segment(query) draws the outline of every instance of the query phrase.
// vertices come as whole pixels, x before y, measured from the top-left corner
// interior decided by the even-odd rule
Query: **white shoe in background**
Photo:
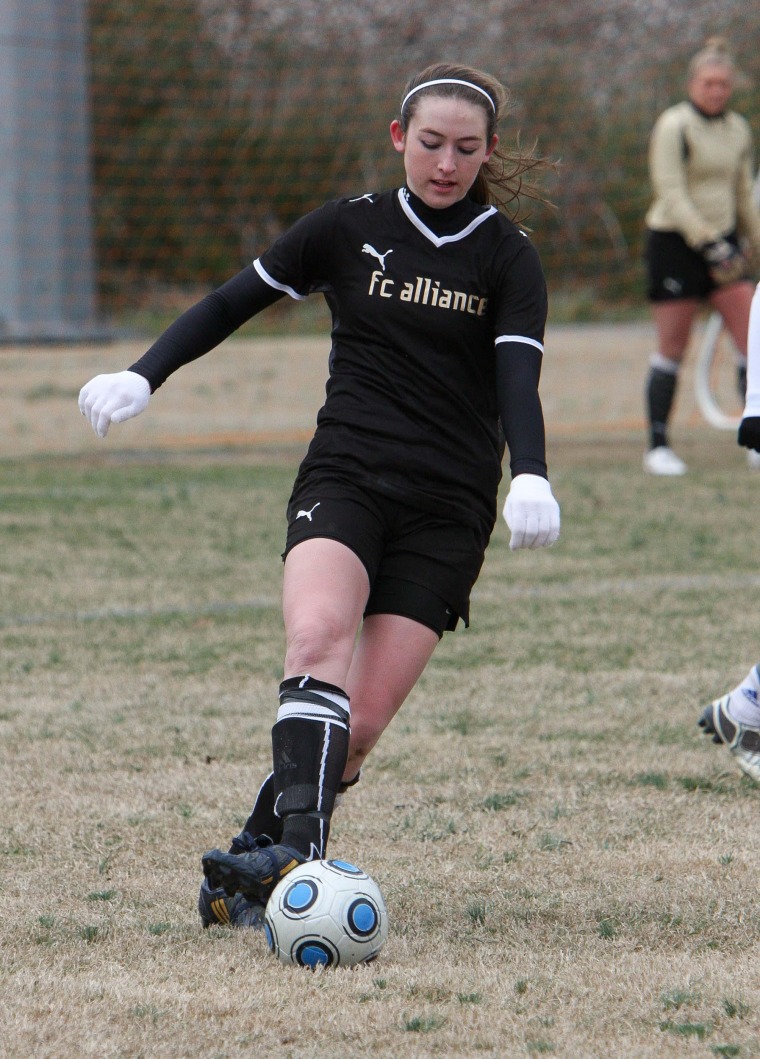
[[[687,466],[668,446],[658,446],[648,451],[645,455],[643,461],[644,470],[648,473],[659,476],[680,476],[686,474]]]

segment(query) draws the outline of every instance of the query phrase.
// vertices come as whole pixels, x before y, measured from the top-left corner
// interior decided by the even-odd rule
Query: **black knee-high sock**
[[[242,830],[254,837],[268,836],[274,844],[282,841],[283,821],[274,811],[275,796],[274,787],[274,774],[270,773],[261,785],[251,812]],[[338,790],[338,795],[342,795],[359,782],[361,775],[361,769],[353,778],[347,781],[341,781]]]
[[[251,812],[244,826],[243,830],[255,837],[268,836],[275,843],[281,842],[283,822],[275,813],[274,808],[275,799],[274,786],[274,774],[270,773],[261,785]]]
[[[280,709],[272,733],[274,774],[275,813],[283,820],[282,843],[291,846],[309,859],[324,857],[335,798],[339,790],[348,755],[350,727],[349,699],[342,689],[306,676],[287,679],[280,685]]]
[[[667,446],[667,429],[676,391],[678,378],[678,371],[664,370],[656,366],[651,365],[646,388],[646,401],[650,431],[650,447]]]

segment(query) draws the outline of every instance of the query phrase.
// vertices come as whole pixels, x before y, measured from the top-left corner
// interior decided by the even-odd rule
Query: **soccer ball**
[[[388,929],[387,912],[382,894],[376,882],[359,867],[342,860],[315,860],[295,867],[277,884],[268,901],[265,914],[265,935],[269,948],[283,963],[314,968],[320,966],[349,966],[375,959],[387,937]]]

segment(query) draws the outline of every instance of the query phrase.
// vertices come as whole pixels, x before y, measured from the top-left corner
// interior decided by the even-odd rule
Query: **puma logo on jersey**
[[[359,201],[367,200],[373,202],[374,197],[374,193],[366,193],[362,195],[349,200],[350,203],[361,202]]]
[[[297,513],[296,520],[302,517],[306,517],[311,523],[312,519],[312,514],[316,508],[316,507],[320,506],[320,502],[317,502],[311,509],[307,510],[301,510]]]
[[[385,271],[385,258],[394,251],[390,249],[383,254],[379,253],[376,249],[366,242],[362,248],[362,252],[370,255],[379,261],[383,272]]]

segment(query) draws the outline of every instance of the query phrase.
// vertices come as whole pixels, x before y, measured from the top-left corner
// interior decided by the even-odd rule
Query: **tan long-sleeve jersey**
[[[751,130],[745,119],[731,110],[719,117],[706,117],[686,100],[664,111],[656,122],[650,139],[649,166],[653,200],[646,216],[646,225],[655,231],[678,231],[692,248],[697,249],[735,230],[749,241],[756,257],[760,260],[760,212],[754,203],[752,194],[753,172]]]

